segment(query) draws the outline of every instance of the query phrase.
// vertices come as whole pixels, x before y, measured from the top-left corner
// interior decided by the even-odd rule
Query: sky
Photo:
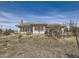
[[[20,19],[23,19],[25,23],[26,22],[37,22],[41,21],[39,22],[53,23],[57,23],[62,24],[66,22],[70,22],[68,21],[73,20],[78,23],[79,23],[79,2],[78,1],[74,2],[76,1],[67,1],[69,2],[65,1],[0,1],[0,28],[8,28],[17,29],[17,27],[15,25],[22,20]],[[79,24],[78,25],[79,27]]]

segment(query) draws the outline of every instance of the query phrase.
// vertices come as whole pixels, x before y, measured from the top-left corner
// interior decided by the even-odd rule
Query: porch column
[[[20,28],[18,28],[18,32],[20,32]]]
[[[65,38],[63,37],[64,35],[64,28],[61,28],[62,34],[62,38]]]
[[[44,28],[44,33],[46,31],[46,27],[44,25],[43,30]]]
[[[32,29],[33,27],[33,34],[35,31],[35,27],[33,25]]]

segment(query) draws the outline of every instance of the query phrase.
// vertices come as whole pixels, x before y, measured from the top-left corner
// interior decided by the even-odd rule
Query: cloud
[[[69,11],[71,12],[67,11],[65,12],[61,11],[63,12],[57,11],[58,12],[54,11],[56,12],[53,11],[45,13],[48,15],[46,15],[42,14],[44,15],[30,14],[25,13],[27,14],[20,14],[22,13],[17,14],[9,12],[4,11],[0,11],[0,25],[3,25],[5,29],[6,28],[10,28],[17,29],[17,27],[15,26],[22,18],[24,21],[25,22],[32,21],[30,22],[34,21],[32,22],[36,21],[35,22],[39,21],[49,23],[62,23],[66,22],[64,21],[69,22],[69,20],[72,20],[70,19],[77,21],[79,24],[79,19],[78,21],[79,17],[79,13],[78,15],[79,11],[78,10],[76,11]]]
[[[19,18],[15,15],[11,13],[2,11],[0,11],[0,16],[1,14],[0,21],[5,22],[5,20],[7,24],[7,22],[11,23],[9,22],[13,23],[11,22],[16,22]]]
[[[26,20],[33,21],[40,21],[50,23],[55,23],[60,22],[58,23],[66,22],[64,21],[68,18],[64,15],[55,13],[54,15],[53,13],[50,15],[34,15],[36,14],[29,15],[25,15]]]
[[[30,15],[26,14],[26,16],[25,16],[27,20],[32,21],[41,21],[49,23],[63,23],[71,21],[69,20],[74,20],[74,21],[79,23],[79,11],[78,10],[75,10],[71,11],[57,11],[53,12],[55,11],[50,11],[46,13],[47,15],[42,14],[44,15],[39,15],[35,14],[37,15],[34,14]]]
[[[0,26],[3,26],[5,28],[17,28],[15,26],[18,21],[19,21],[19,17],[16,15],[12,13],[3,11],[0,11]]]

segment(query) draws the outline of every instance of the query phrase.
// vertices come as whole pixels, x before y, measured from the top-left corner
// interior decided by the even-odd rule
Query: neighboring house
[[[21,22],[16,25],[18,28],[18,32],[32,32],[34,34],[44,34],[46,31],[51,32],[49,31],[59,30],[63,28],[64,26],[61,24],[50,24],[39,22],[26,22],[26,23],[22,21],[24,20],[21,20]]]

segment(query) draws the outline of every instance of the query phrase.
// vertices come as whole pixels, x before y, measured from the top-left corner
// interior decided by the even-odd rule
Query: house
[[[18,28],[18,32],[27,33],[25,32],[30,32],[34,34],[44,34],[47,30],[49,33],[52,29],[52,31],[57,30],[59,30],[63,28],[64,26],[61,24],[49,24],[41,22],[26,22],[26,23],[22,21],[24,20],[21,20],[21,22],[16,25]]]

